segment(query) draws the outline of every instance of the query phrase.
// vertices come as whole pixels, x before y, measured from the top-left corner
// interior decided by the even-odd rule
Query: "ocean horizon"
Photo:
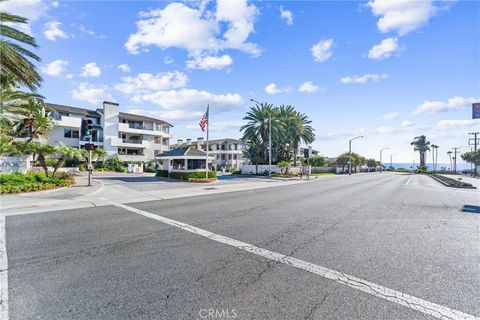
[[[413,164],[414,163],[392,163],[392,166],[397,169],[411,169]],[[457,163],[457,171],[466,170],[467,170],[471,169],[471,165],[467,163]],[[441,168],[446,168],[448,171],[450,168],[450,164],[448,163],[438,163],[437,166],[437,170],[441,170]],[[383,162],[383,166],[389,167],[391,163],[387,162]],[[427,163],[426,165],[428,169],[432,169],[432,163]],[[415,167],[419,166],[419,162],[415,162]]]

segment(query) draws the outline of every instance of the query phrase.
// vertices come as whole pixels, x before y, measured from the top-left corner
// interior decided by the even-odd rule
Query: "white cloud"
[[[130,72],[131,70],[129,66],[127,65],[129,64],[121,64],[116,67],[123,72]]]
[[[395,128],[383,126],[375,129],[374,132],[381,134],[391,134],[395,132],[396,132]]]
[[[137,33],[130,34],[125,46],[128,51],[133,54],[138,54],[140,50],[151,45],[155,45],[161,48],[177,47],[187,50],[191,56],[200,56],[206,53],[216,53],[224,49],[238,49],[257,57],[261,53],[256,44],[247,42],[248,37],[254,30],[254,21],[257,14],[257,9],[253,4],[248,5],[246,0],[233,1],[229,0],[217,0],[216,12],[205,11],[204,5],[197,9],[188,7],[184,4],[176,2],[168,4],[165,8],[152,10],[140,14],[140,19],[137,23]],[[222,33],[221,23],[226,23],[229,27]]]
[[[300,92],[309,93],[313,93],[319,90],[320,89],[319,86],[315,85],[312,81],[306,81],[299,86],[299,90]]]
[[[148,102],[159,106],[164,110],[158,111],[150,111],[142,109],[133,109],[129,112],[147,115],[152,115],[169,120],[188,120],[200,118],[203,114],[207,105],[210,105],[210,112],[216,114],[233,110],[240,108],[244,103],[243,99],[240,95],[235,93],[215,94],[206,91],[184,88],[179,90],[160,91],[134,96],[134,101],[141,103]]]
[[[81,76],[84,77],[97,77],[101,75],[101,69],[97,66],[95,62],[92,62],[88,63],[83,66]]]
[[[434,0],[370,0],[367,5],[375,15],[380,17],[377,23],[378,30],[384,33],[394,31],[398,32],[399,35],[404,35],[421,27],[427,24],[430,18],[436,14],[441,8],[434,5]]]
[[[265,92],[272,95],[284,92],[290,92],[291,88],[290,87],[286,87],[282,89],[277,87],[278,86],[274,83],[271,83],[264,88]]]
[[[226,54],[222,56],[212,56],[196,57],[192,59],[187,61],[187,69],[201,69],[205,70],[218,69],[222,69],[232,64],[234,60],[228,55]]]
[[[368,58],[376,60],[381,60],[390,57],[392,54],[400,52],[404,49],[403,48],[398,42],[398,39],[394,37],[395,38],[389,38],[383,39],[380,43],[380,44],[375,45],[369,50],[368,54]]]
[[[395,112],[390,112],[386,114],[383,117],[384,120],[391,121],[396,120],[400,118],[399,114]]]
[[[113,100],[112,96],[108,93],[109,88],[105,85],[96,86],[83,82],[79,84],[78,88],[71,91],[71,97],[76,100],[88,102],[92,104],[98,104],[103,101],[108,100]]]
[[[71,79],[75,76],[74,75],[70,73],[71,74],[67,74],[66,77],[67,79]]]
[[[24,32],[28,34],[32,34],[31,24],[38,20],[47,10],[47,6],[40,0],[22,0],[20,1],[4,1],[0,2],[0,11],[4,11],[25,17],[29,20],[29,24],[17,24],[5,23],[10,26],[13,26],[19,30]]]
[[[174,72],[159,73],[155,75],[148,73],[141,73],[134,77],[122,77],[122,83],[116,85],[115,89],[125,94],[133,94],[137,95],[145,93],[150,93],[154,91],[164,90],[168,90],[185,87],[189,79],[187,75],[181,72],[176,71]]]
[[[364,84],[368,82],[368,81],[372,81],[377,82],[383,80],[388,79],[388,74],[364,74],[366,75],[358,76],[347,76],[340,79],[340,81],[344,84]]]
[[[50,3],[52,7],[57,8],[61,5],[60,4],[59,1],[53,1]]]
[[[476,119],[472,119],[470,120],[443,120],[439,121],[435,127],[435,128],[440,130],[459,129],[467,129],[472,127],[476,127],[480,125],[480,120]]]
[[[405,128],[411,127],[416,125],[411,121],[407,119],[407,120],[402,121],[401,126]]]
[[[332,55],[333,54],[331,50],[333,45],[333,39],[326,39],[328,40],[324,40],[320,41],[316,44],[310,49],[315,61],[318,62],[323,62],[328,60]]]
[[[64,39],[69,38],[69,35],[64,32],[61,28],[62,27],[62,23],[57,21],[50,21],[44,24],[44,35],[48,40],[55,41],[58,39]]]
[[[66,69],[69,63],[67,60],[54,60],[46,66],[45,67],[41,67],[42,72],[43,72],[51,76],[57,77],[62,75]]]
[[[283,6],[280,6],[280,10],[281,18],[284,19],[289,26],[293,24],[293,13],[289,10],[284,10]]]
[[[419,105],[413,113],[412,111],[412,115],[418,115],[424,113],[435,113],[442,112],[459,109],[477,101],[477,98],[468,98],[456,96],[452,98],[445,102],[443,101],[426,101]]]
[[[107,38],[106,37],[105,35],[98,34],[94,31],[90,29],[87,29],[84,25],[80,25],[78,28],[81,32],[95,37],[101,39]]]

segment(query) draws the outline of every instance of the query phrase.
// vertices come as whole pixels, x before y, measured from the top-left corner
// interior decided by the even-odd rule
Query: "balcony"
[[[113,145],[115,145],[121,147],[141,148],[146,148],[148,147],[148,143],[146,140],[134,139],[128,139],[130,138],[125,139],[117,138],[117,143]]]
[[[52,118],[53,122],[55,125],[56,126],[63,127],[67,127],[80,128],[81,126],[81,120],[83,119],[79,118],[66,116],[62,116],[60,117],[56,117]]]
[[[170,135],[162,131],[155,130],[151,129],[147,129],[147,127],[134,124],[123,123],[119,123],[118,130],[123,133],[141,134],[155,136],[171,137]]]
[[[143,154],[132,155],[130,154],[118,154],[121,160],[124,161],[146,161],[146,156]]]

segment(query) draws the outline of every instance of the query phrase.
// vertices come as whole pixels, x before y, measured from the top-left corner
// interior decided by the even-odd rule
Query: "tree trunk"
[[[53,172],[52,176],[53,175],[54,177],[56,173],[59,168],[60,167],[62,166],[66,159],[66,155],[62,155],[57,161],[57,164],[56,162]]]
[[[39,154],[37,159],[44,170],[45,171],[45,175],[48,176],[48,168],[46,164],[44,155],[43,154]]]

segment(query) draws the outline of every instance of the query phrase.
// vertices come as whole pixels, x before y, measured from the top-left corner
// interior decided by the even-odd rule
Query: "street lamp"
[[[352,150],[351,144],[352,146],[352,141],[359,138],[363,138],[365,136],[358,136],[356,137],[355,137],[349,140],[349,175],[351,175],[352,163],[352,152],[351,148]]]
[[[391,148],[388,147],[380,149],[380,174],[382,171],[383,166],[382,163],[382,152],[385,150],[387,150]]]
[[[271,173],[272,147],[272,140],[271,123],[271,115],[269,114],[269,150],[269,177],[271,177]],[[251,98],[250,101],[258,104],[261,105],[261,103]]]

